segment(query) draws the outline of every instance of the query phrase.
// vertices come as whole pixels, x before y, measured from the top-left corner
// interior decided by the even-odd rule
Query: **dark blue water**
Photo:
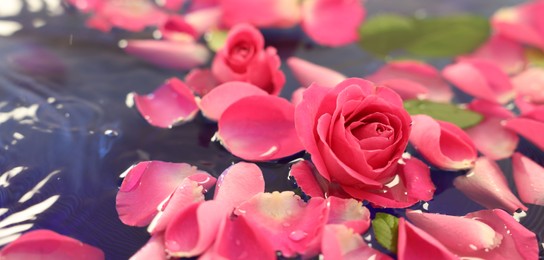
[[[193,122],[171,129],[158,129],[147,124],[134,109],[125,104],[126,95],[131,92],[148,93],[171,76],[183,77],[184,72],[159,69],[124,54],[117,46],[118,41],[126,37],[149,37],[148,32],[136,35],[115,31],[109,35],[84,28],[82,16],[69,10],[59,14],[55,6],[43,4],[40,8],[25,4],[16,15],[5,16],[0,9],[0,32],[7,27],[2,21],[15,21],[22,25],[22,29],[8,36],[0,36],[0,243],[7,242],[20,232],[37,228],[50,229],[103,249],[108,259],[127,259],[149,238],[144,229],[125,226],[118,219],[115,209],[115,196],[120,183],[119,174],[134,163],[144,160],[158,160],[190,163],[216,176],[233,162],[239,161],[216,143],[209,142],[217,127],[198,116]],[[269,41],[279,48],[282,56],[294,55],[338,70],[349,76],[362,76],[376,69],[384,63],[363,52],[354,45],[336,49],[332,49],[310,46],[295,32],[280,34],[272,32],[267,36]],[[369,0],[367,4],[370,14],[383,11],[407,14],[440,15],[463,11],[488,15],[501,5],[510,5],[520,2],[511,0],[492,1],[486,0],[441,1],[433,0]],[[482,208],[452,188],[453,174],[433,171],[433,179],[438,187],[435,199],[427,204],[419,204],[415,208],[426,208],[432,212],[462,215]],[[293,184],[287,179],[289,159],[275,163],[260,164],[265,172],[267,191],[293,189]],[[528,214],[521,222],[540,236],[544,235],[544,211],[542,207],[530,206]],[[524,141],[520,147],[520,151],[544,165],[544,157],[541,151]],[[286,97],[298,86],[287,70],[288,81],[282,95]],[[448,61],[436,60],[435,65],[444,65]],[[501,162],[504,169],[509,169],[508,161]],[[18,0],[2,0],[8,2],[18,2]],[[511,182],[510,170],[506,172]]]

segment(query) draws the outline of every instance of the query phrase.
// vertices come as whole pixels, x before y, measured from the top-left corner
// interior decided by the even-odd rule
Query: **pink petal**
[[[387,87],[392,89],[400,95],[403,100],[416,99],[426,99],[429,91],[427,88],[420,84],[406,79],[390,79],[382,81],[377,85]]]
[[[68,0],[68,3],[75,6],[77,9],[83,12],[88,12],[93,10],[100,6],[102,4],[103,0]]]
[[[291,96],[291,102],[295,107],[300,103],[301,103],[303,98],[303,94],[306,89],[307,88],[301,87],[293,91],[293,92]]]
[[[187,14],[186,14],[185,18],[186,22],[192,26],[200,36],[214,28],[219,27],[222,10],[218,7],[209,7],[211,8],[206,8],[193,11]]]
[[[134,94],[134,100],[137,108],[140,113],[151,125],[163,128],[170,128],[176,125],[184,123],[192,120],[198,111],[198,107],[191,91],[183,82],[176,78],[170,78],[166,83],[156,89],[153,93],[146,95],[142,95]]]
[[[287,64],[297,80],[302,87],[307,87],[314,83],[323,86],[334,87],[339,83],[347,78],[347,77],[338,72],[330,69],[310,62],[296,57],[291,57],[287,59]]]
[[[472,167],[477,157],[477,152],[469,136],[458,127],[450,123],[436,120],[426,115],[416,115],[412,117],[413,123],[410,137],[410,141],[421,154],[424,158],[437,167],[448,170],[455,170],[466,169]]]
[[[325,225],[323,233],[323,238],[321,244],[323,259],[338,259],[349,260],[364,259],[387,260],[392,259],[391,257],[377,250],[370,247],[363,241],[362,237],[348,228],[342,225]]]
[[[486,224],[474,219],[439,214],[427,213],[423,213],[420,211],[407,211],[405,216],[416,226],[438,240],[452,252],[461,256],[470,256],[475,254],[479,251],[483,252],[491,250],[501,245],[502,235]]]
[[[156,40],[128,40],[124,49],[126,53],[133,55],[159,67],[164,68],[171,69],[186,70],[205,64],[208,60],[210,56],[209,50],[201,44],[188,42],[160,41]]]
[[[544,136],[542,133],[542,129],[544,129],[544,122],[537,121],[532,119],[519,117],[517,118],[513,118],[506,121],[505,126],[506,128],[515,132],[522,136],[531,142],[544,151]]]
[[[500,246],[488,252],[481,252],[474,257],[478,257],[492,260],[505,259],[537,259],[539,250],[536,235],[516,221],[510,214],[498,209],[492,210],[483,210],[467,214],[465,217],[471,219],[475,219],[487,225],[492,228],[503,237]]]
[[[301,18],[299,3],[297,1],[287,0],[255,0],[251,1],[241,0],[222,0],[221,3],[223,13],[222,20],[227,27],[232,27],[241,23],[248,23],[258,27],[291,27],[298,23]]]
[[[544,206],[544,167],[543,167],[535,162],[519,153],[515,153],[512,158],[513,168],[513,177],[520,197],[523,202],[533,204]]]
[[[276,252],[267,242],[262,234],[256,233],[246,219],[242,218],[227,218],[224,222],[219,231],[216,239],[214,245],[199,258],[201,260],[232,260],[243,259],[276,260]]]
[[[164,0],[163,3],[164,3],[163,7],[174,11],[178,11],[182,8],[185,3],[185,0]]]
[[[451,252],[435,238],[419,228],[407,222],[404,218],[400,218],[398,228],[398,259],[401,260],[424,259],[458,259],[458,257]]]
[[[443,76],[464,92],[478,98],[492,102],[504,104],[511,100],[514,96],[513,87],[507,74],[506,74],[495,64],[485,60],[469,59],[464,59],[456,63],[445,67],[442,72]]]
[[[503,106],[494,102],[491,102],[479,99],[474,99],[466,106],[471,110],[479,113],[483,115],[487,118],[488,117],[493,117],[497,118],[506,119],[514,117],[514,113]]]
[[[156,7],[154,3],[150,0],[133,0],[129,2],[126,1],[110,1],[103,1],[103,4],[96,11],[97,14],[104,17],[113,25],[120,28],[131,31],[143,31],[147,26],[151,26],[161,24],[167,19],[167,15],[163,11]]]
[[[514,101],[516,105],[516,106],[520,111],[523,114],[527,113],[536,108],[538,106],[535,104],[533,104],[523,98],[524,97],[517,96],[515,100]]]
[[[47,230],[35,230],[24,234],[14,241],[3,248],[0,252],[0,258],[4,260],[32,259],[55,260],[64,260],[79,259],[83,256],[87,259],[91,260],[98,259],[104,259],[104,253],[100,249],[81,242],[75,239]]]
[[[540,122],[544,122],[544,105],[536,105],[538,106],[533,106],[529,111],[523,112],[521,116],[524,118],[532,119]]]
[[[207,174],[186,163],[172,163],[157,161],[145,161],[131,167],[125,172],[126,176],[117,194],[116,201],[116,206],[119,217],[124,224],[134,226],[147,226],[156,214],[158,205],[171,195],[179,184],[187,177],[194,174]]]
[[[313,197],[324,197],[327,193],[329,184],[327,180],[323,179],[315,169],[310,161],[302,160],[292,165],[290,170],[289,175],[294,177],[298,186],[299,186],[306,195]]]
[[[512,213],[519,209],[528,210],[516,197],[510,190],[506,178],[495,161],[485,157],[480,157],[476,162],[474,168],[469,171],[466,175],[460,176],[455,178],[454,183],[455,187],[464,193],[468,197],[483,206],[489,209],[500,208]]]
[[[167,260],[167,257],[164,244],[164,234],[159,234],[157,235],[153,235],[148,242],[133,255],[129,260]]]
[[[347,227],[351,229],[354,233],[361,234],[365,232],[370,225],[370,214],[369,210],[358,201],[354,199],[344,199],[332,196],[327,198],[329,205],[330,210],[329,212],[327,224],[342,224]]]
[[[93,15],[86,21],[85,25],[89,28],[95,29],[100,31],[103,32],[108,32],[112,29],[113,25],[111,24],[109,20],[102,16],[98,15]]]
[[[523,70],[526,64],[526,60],[524,50],[522,45],[510,39],[499,34],[495,34],[490,37],[488,41],[471,54],[460,58],[471,58],[485,60],[497,64],[506,74],[515,74]]]
[[[544,103],[544,68],[533,67],[529,68],[513,77],[512,79],[512,83],[517,94],[517,95],[522,97],[525,101],[533,103]]]
[[[197,182],[193,181],[186,177],[182,182],[176,189],[173,193],[171,197],[166,201],[159,210],[160,211],[155,217],[148,228],[148,231],[153,235],[154,235],[165,230],[168,225],[177,214],[179,212],[183,211],[195,203],[204,201],[203,187],[199,186]]]
[[[219,120],[218,125],[218,137],[225,148],[235,155],[246,160],[265,161],[282,158],[296,153],[303,150],[296,132],[294,122],[294,106],[286,100],[275,96],[250,96],[239,100],[226,109]]]
[[[352,43],[358,40],[358,29],[365,17],[365,10],[361,1],[355,0],[346,0],[342,1],[332,0],[306,0],[302,4],[303,19],[301,25],[306,34],[315,41],[320,44],[335,47]]]
[[[249,83],[237,81],[233,81],[224,83],[216,87],[203,97],[199,105],[202,111],[203,115],[212,120],[217,121],[228,107],[237,101],[245,97],[257,95],[268,95],[268,93],[260,88]]]
[[[442,78],[439,72],[432,66],[418,61],[406,60],[404,61],[395,61],[388,63],[373,74],[366,77],[365,78],[379,85],[387,81],[392,82],[389,80],[403,80],[411,82],[410,87],[402,86],[396,83],[402,83],[402,81],[393,81],[394,84],[391,84],[394,90],[402,90],[402,92],[406,92],[410,90],[409,88],[417,88],[409,92],[412,95],[419,93],[423,94],[421,87],[427,88],[427,99],[439,102],[448,102],[453,98],[453,93],[449,86]]]
[[[250,200],[241,205],[238,209],[239,218],[244,218],[256,233],[264,237],[273,248],[282,252],[284,256],[290,257],[298,253],[304,254],[307,250],[313,250],[309,246],[314,238],[318,235],[326,220],[326,214],[327,210],[325,200],[321,198],[312,198],[307,204],[303,201],[291,191],[284,192],[262,193],[255,196]]]
[[[431,180],[429,167],[415,157],[402,159],[397,168],[397,176],[382,188],[377,190],[375,189],[360,189],[348,187],[342,187],[346,192],[357,198],[362,198],[377,206],[383,207],[404,208],[411,206],[421,200],[431,200],[434,194],[435,188]]]
[[[186,84],[196,93],[201,96],[204,96],[214,88],[220,84],[218,80],[214,77],[212,72],[208,69],[193,69],[186,75],[185,80]]]
[[[233,165],[226,169],[220,176],[217,183],[214,198],[214,200],[219,202],[230,211],[245,201],[250,199],[255,195],[259,193],[264,192],[265,184],[262,172],[258,166],[252,163],[239,162],[239,163]]]
[[[226,208],[222,206],[220,202],[212,200],[193,204],[177,214],[168,225],[165,232],[165,246],[167,251],[170,256],[179,257],[190,257],[200,255],[210,247],[214,241],[227,213]]]
[[[194,41],[199,35],[193,27],[181,16],[173,15],[168,18],[168,20],[158,28],[163,38],[172,41],[183,43],[190,43]]]
[[[498,34],[503,35],[518,42],[531,45],[544,49],[544,37],[538,24],[542,24],[542,14],[544,7],[544,2],[540,1],[532,1],[513,7],[506,7],[498,10],[491,19],[491,24]]]

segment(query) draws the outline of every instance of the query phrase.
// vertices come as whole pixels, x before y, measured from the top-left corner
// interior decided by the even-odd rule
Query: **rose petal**
[[[504,119],[515,117],[514,113],[501,105],[496,103],[483,100],[479,99],[474,99],[466,106],[471,110],[479,113],[483,115],[487,118],[488,117],[494,117]]]
[[[185,80],[186,84],[196,93],[202,97],[204,96],[214,88],[220,84],[218,80],[214,77],[212,72],[208,69],[193,69],[186,75]]]
[[[145,161],[131,167],[126,171],[126,176],[117,194],[116,201],[116,206],[119,217],[124,224],[134,226],[147,226],[159,210],[157,210],[158,205],[171,195],[179,184],[187,177],[194,174],[207,174],[186,163],[172,163],[157,161]]]
[[[189,13],[185,15],[185,21],[193,27],[199,35],[209,31],[214,28],[219,27],[222,11],[220,7],[210,7],[202,9],[196,10]]]
[[[3,248],[0,252],[0,258],[8,260],[27,259],[51,259],[60,260],[81,259],[82,255],[86,259],[92,260],[97,259],[104,259],[104,253],[100,249],[81,242],[75,239],[47,230],[35,230],[24,234],[14,241]]]
[[[529,111],[523,112],[521,116],[525,118],[532,119],[540,122],[544,122],[544,105],[539,105],[532,107]]]
[[[200,255],[211,246],[224,219],[227,214],[226,208],[222,206],[220,202],[211,200],[192,204],[183,211],[181,211],[171,220],[166,229],[165,234],[165,246],[167,251],[170,256],[179,257],[190,257]]]
[[[291,102],[295,107],[302,102],[303,98],[303,94],[306,89],[307,88],[301,87],[293,91],[293,92],[291,96]]]
[[[396,90],[403,90],[403,92],[409,91],[409,87],[414,88],[418,91],[410,90],[411,95],[418,93],[422,94],[421,86],[427,89],[427,99],[439,102],[448,102],[453,98],[453,93],[449,86],[442,78],[439,72],[432,66],[418,61],[407,60],[405,61],[395,61],[388,63],[373,74],[366,77],[367,79],[380,85],[384,82],[392,82],[389,80],[394,80],[392,86],[386,85]],[[412,83],[407,87],[399,85],[404,81],[396,81],[399,80],[404,80]],[[404,98],[404,97],[400,92],[399,94]]]
[[[342,224],[347,227],[351,229],[354,233],[361,234],[365,232],[370,225],[370,214],[369,210],[358,201],[354,199],[344,199],[332,196],[327,198],[329,205],[330,210],[328,216],[327,224]]]
[[[321,86],[326,86],[331,87],[335,86],[342,81],[346,79],[346,77],[340,73],[330,69],[310,62],[296,57],[291,57],[287,59],[287,64],[297,80],[301,86],[306,87],[310,86],[311,84],[315,83]]]
[[[239,163],[233,165],[226,169],[220,176],[217,183],[214,198],[215,201],[221,202],[223,206],[229,209],[229,211],[238,206],[243,202],[250,199],[255,195],[259,193],[264,192],[265,184],[262,172],[258,166],[252,163],[239,162]]]
[[[318,174],[309,161],[302,160],[292,165],[290,170],[289,175],[294,177],[298,185],[306,195],[313,197],[324,197],[328,189],[329,183]]]
[[[437,240],[429,234],[406,221],[404,218],[400,218],[398,228],[398,260],[425,259],[458,259],[458,257],[452,253],[443,245]]]
[[[199,35],[197,31],[182,17],[177,15],[173,15],[168,18],[164,24],[161,24],[158,29],[164,39],[165,39],[182,43],[190,43],[197,39]]]
[[[533,103],[544,103],[544,68],[533,67],[529,68],[513,77],[512,79],[512,83],[517,94],[527,101]]]
[[[544,167],[541,166],[527,157],[519,153],[515,153],[512,157],[513,169],[513,177],[520,197],[523,202],[533,204],[544,206]]]
[[[321,198],[312,198],[307,204],[303,201],[291,191],[284,192],[262,193],[255,196],[250,200],[244,203],[238,208],[239,218],[244,218],[256,233],[264,237],[273,248],[282,252],[284,256],[290,257],[298,253],[304,254],[307,250],[314,250],[308,247],[314,238],[318,235],[326,220],[326,215],[327,210],[325,200]]]
[[[450,123],[436,120],[426,115],[416,115],[412,117],[413,123],[410,137],[410,141],[421,154],[424,158],[437,167],[448,170],[458,170],[472,167],[477,157],[477,152],[469,136],[458,127]]]
[[[469,256],[474,254],[478,251],[485,252],[500,246],[503,236],[484,223],[473,219],[439,214],[427,213],[423,213],[420,211],[406,211],[406,217],[419,228],[438,240],[452,252],[461,256]]]
[[[544,38],[540,29],[542,28],[537,25],[542,24],[542,18],[541,14],[544,10],[544,3],[541,1],[533,1],[513,7],[507,7],[499,9],[493,16],[491,19],[491,24],[498,34],[503,35],[518,42],[538,47],[544,50]]]
[[[182,182],[176,189],[170,198],[168,198],[159,210],[160,212],[155,217],[148,228],[148,232],[154,235],[165,230],[168,225],[178,212],[183,211],[194,203],[204,201],[203,187],[199,186],[198,183],[187,178],[182,181]]]
[[[392,89],[400,95],[403,100],[414,99],[426,99],[429,91],[427,88],[420,84],[406,79],[390,79],[381,81],[378,85],[386,87]]]
[[[137,108],[140,113],[151,125],[163,128],[170,128],[178,124],[181,124],[192,120],[198,111],[198,107],[191,91],[183,82],[176,78],[170,78],[166,83],[156,89],[153,93],[146,95],[134,95],[134,100]]]
[[[357,41],[358,37],[358,29],[365,17],[365,10],[361,2],[357,0],[338,1],[336,0],[307,0],[302,3],[302,7],[303,19],[301,25],[306,34],[315,41],[320,44],[334,47],[348,44]]]
[[[237,101],[245,97],[257,95],[268,95],[268,93],[256,86],[249,83],[236,81],[233,81],[224,83],[216,87],[203,97],[199,105],[202,111],[203,115],[212,120],[217,121],[228,107]]]
[[[497,64],[506,74],[516,74],[524,69],[526,62],[524,51],[522,45],[510,39],[499,34],[494,34],[486,42],[470,55],[459,57],[460,59],[469,58],[485,60]]]
[[[342,225],[325,225],[323,233],[323,238],[321,244],[323,259],[342,259],[346,260],[351,259],[353,260],[358,259],[370,259],[381,260],[392,259],[391,257],[377,250],[370,247],[363,241],[362,237],[352,230]]]
[[[91,17],[86,21],[85,25],[89,28],[95,29],[105,33],[110,31],[111,30],[113,26],[107,18],[99,15],[95,15]]]
[[[516,106],[520,111],[523,114],[525,114],[531,111],[537,107],[538,107],[537,105],[529,102],[522,97],[519,96],[518,95],[514,101],[516,105]]]
[[[492,228],[503,237],[500,246],[488,252],[480,252],[475,257],[495,260],[496,259],[537,259],[539,250],[536,235],[516,221],[510,214],[498,209],[492,210],[483,210],[467,214],[465,217],[471,219],[475,219],[487,225]]]
[[[443,76],[464,92],[478,98],[492,102],[504,104],[511,100],[514,96],[513,87],[507,74],[506,74],[495,64],[485,60],[469,59],[462,59],[462,60],[454,64],[446,66],[442,72]]]
[[[534,144],[542,150],[544,150],[544,136],[542,133],[542,129],[544,129],[544,122],[540,122],[532,119],[527,118],[523,118],[517,117],[519,118],[513,118],[506,121],[504,126],[508,129],[513,131],[517,133],[525,138]]]
[[[158,234],[152,236],[148,242],[133,255],[129,260],[167,260],[167,257],[164,244],[164,234]]]
[[[468,174],[454,178],[454,186],[472,200],[489,209],[500,208],[512,213],[519,209],[528,210],[516,197],[510,190],[506,178],[495,161],[485,157],[479,157],[476,161],[474,168],[469,171]]]
[[[217,135],[224,147],[232,153],[237,156],[247,160],[262,161],[272,160],[282,158],[296,153],[303,150],[296,132],[294,122],[294,106],[286,100],[275,96],[250,96],[239,100],[227,108],[223,113],[218,123],[218,131]]]
[[[152,0],[133,0],[129,2],[125,1],[102,1],[103,3],[95,10],[97,14],[104,17],[114,26],[131,31],[142,31],[148,26],[162,24],[167,19],[167,15],[163,11],[156,7]]]
[[[188,42],[163,41],[153,40],[128,40],[124,49],[126,53],[133,55],[146,61],[162,68],[183,70],[187,70],[206,63],[210,57],[209,50],[201,44]]]
[[[228,28],[241,23],[248,23],[258,27],[289,27],[293,26],[299,22],[301,18],[299,3],[291,0],[260,0],[256,1],[236,0],[223,0],[221,3],[223,14],[222,21]]]

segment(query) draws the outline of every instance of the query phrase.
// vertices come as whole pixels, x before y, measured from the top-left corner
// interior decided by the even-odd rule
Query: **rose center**
[[[390,139],[394,134],[394,130],[391,126],[376,122],[371,123],[363,124],[353,129],[352,128],[352,132],[353,136],[360,140],[377,137],[381,137],[386,139]]]
[[[241,42],[243,43],[238,44],[232,49],[231,58],[231,62],[239,64],[240,63],[244,63],[249,59],[250,59],[253,54],[253,50],[249,44],[245,42]]]

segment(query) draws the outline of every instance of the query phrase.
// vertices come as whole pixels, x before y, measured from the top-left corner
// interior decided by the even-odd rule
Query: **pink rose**
[[[212,65],[212,73],[220,83],[231,81],[242,81],[251,83],[274,95],[279,94],[285,82],[285,77],[279,68],[281,63],[275,48],[271,47],[264,48],[264,39],[260,32],[255,28],[246,24],[241,24],[232,28],[229,32],[225,45],[221,50],[217,52]]]
[[[319,86],[314,84],[307,89],[300,104],[296,107],[295,114],[296,129],[302,143],[311,157],[319,174],[318,179],[325,179],[326,187],[310,186],[316,181],[309,181],[307,170],[291,172],[304,191],[317,190],[316,195],[322,190],[330,195],[339,187],[350,196],[360,199],[365,199],[382,206],[405,207],[413,204],[421,199],[430,199],[434,190],[427,167],[415,158],[401,158],[406,148],[411,129],[411,118],[403,107],[401,97],[389,88],[377,87],[371,82],[361,79],[352,78],[343,81],[333,88]]]

